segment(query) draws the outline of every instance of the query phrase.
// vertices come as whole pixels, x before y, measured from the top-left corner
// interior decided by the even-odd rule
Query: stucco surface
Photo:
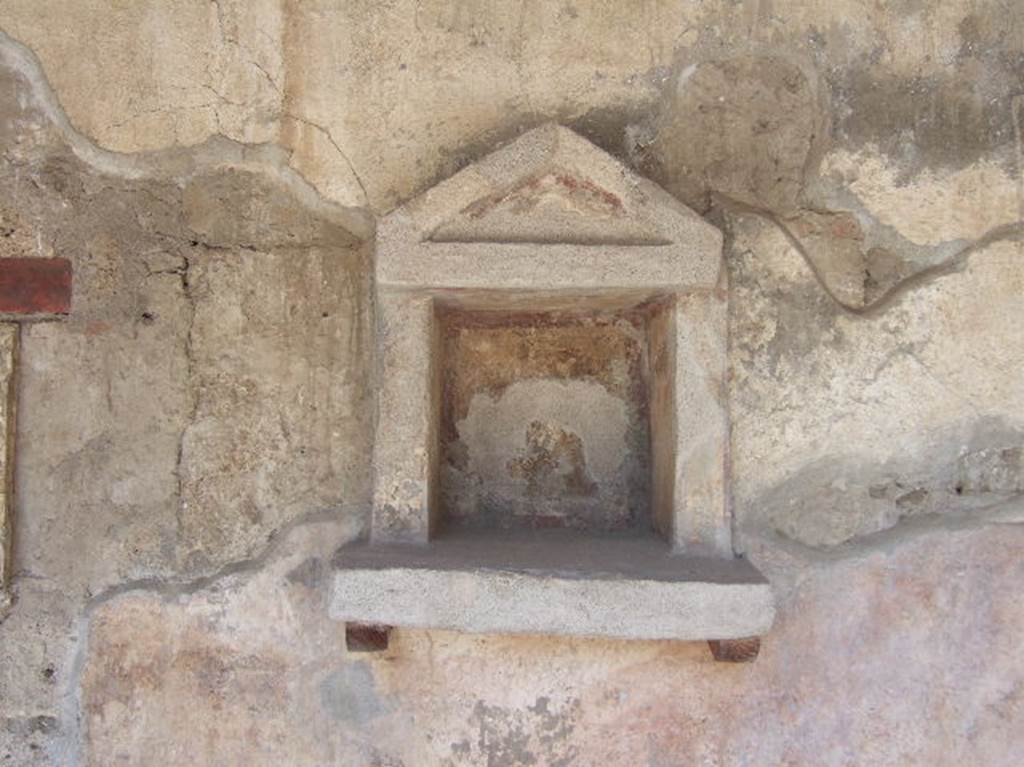
[[[74,307],[66,320],[21,325],[11,565],[11,608],[0,624],[0,762],[14,765],[223,764],[366,765],[1018,765],[1024,746],[1021,568],[1024,473],[1024,99],[1024,13],[1002,0],[680,3],[388,2],[0,0],[0,256],[64,256],[74,263]],[[729,289],[729,444],[733,542],[770,579],[779,614],[755,664],[713,664],[705,645],[398,631],[384,656],[350,655],[326,607],[332,555],[367,529],[371,496],[374,221],[529,128],[552,121],[572,127],[723,229]]]
[[[323,611],[323,550],[308,550],[309,540],[330,532],[320,525],[290,538],[279,557],[254,576],[228,579],[213,590],[183,598],[169,594],[128,594],[101,606],[93,613],[83,706],[92,764],[108,764],[119,753],[128,765],[179,760],[183,763],[480,765],[662,764],[1015,765],[1020,748],[1024,657],[1016,636],[1024,626],[1020,600],[1008,590],[993,590],[992,582],[1017,582],[1024,574],[1018,552],[1023,542],[1019,528],[916,530],[878,548],[852,551],[830,558],[798,556],[799,574],[790,580],[781,567],[770,574],[786,584],[782,613],[754,665],[715,664],[705,643],[613,641],[464,635],[445,632],[399,631],[384,655],[346,654],[341,634]]]

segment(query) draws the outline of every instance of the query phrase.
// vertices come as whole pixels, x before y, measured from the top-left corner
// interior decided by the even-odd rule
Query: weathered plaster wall
[[[1024,573],[1024,330],[1024,11],[1002,0],[571,3],[508,2],[87,2],[3,0],[0,12],[0,256],[67,256],[75,268],[74,306],[69,319],[21,326],[11,608],[0,625],[0,764],[418,765],[943,764],[1017,765],[1024,750],[1024,610],[1017,595]],[[713,665],[704,645],[581,641],[399,632],[384,657],[351,656],[325,611],[330,555],[365,526],[369,499],[372,220],[522,129],[552,119],[567,123],[648,175],[726,230],[731,297],[732,480],[737,545],[773,580],[781,615],[754,666]]]

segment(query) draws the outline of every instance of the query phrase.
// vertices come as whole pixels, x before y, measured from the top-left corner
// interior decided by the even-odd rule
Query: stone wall
[[[65,257],[73,262],[74,302],[67,318],[20,324],[9,606],[0,624],[0,764],[25,765],[775,765],[1017,765],[1024,750],[1024,557],[1024,12],[1003,0],[645,2],[389,2],[5,0],[0,14],[0,257]],[[551,120],[569,125],[657,182],[725,230],[730,287],[731,451],[735,543],[773,582],[780,614],[754,665],[714,664],[705,644],[518,638],[399,630],[384,655],[348,654],[340,626],[326,618],[331,555],[366,528],[370,500],[373,223],[383,214],[523,130]]]

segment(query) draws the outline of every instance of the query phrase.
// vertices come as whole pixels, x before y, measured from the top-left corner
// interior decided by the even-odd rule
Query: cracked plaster
[[[1022,660],[1007,640],[1024,626],[1012,587],[1019,579],[1019,478],[1012,457],[1021,445],[1022,188],[1019,104],[1009,98],[1023,20],[994,2],[977,4],[743,3],[675,9],[657,2],[625,20],[613,9],[553,5],[535,18],[521,5],[479,13],[434,2],[380,14],[332,5],[204,3],[185,4],[173,20],[152,3],[123,10],[53,1],[2,4],[0,26],[35,52],[4,35],[3,203],[10,255],[71,255],[76,267],[75,313],[66,323],[26,325],[14,547],[13,610],[0,626],[0,753],[18,764],[145,764],[157,754],[198,763],[392,764],[735,763],[745,757],[798,764],[1012,764],[1020,751]],[[715,189],[709,214],[727,224],[732,302],[733,491],[739,544],[770,578],[780,600],[780,622],[751,671],[715,668],[696,645],[630,644],[405,632],[369,674],[350,672],[338,627],[326,621],[322,587],[286,577],[305,563],[324,560],[363,526],[367,493],[357,457],[368,449],[362,378],[369,347],[363,331],[360,240],[371,235],[373,216],[344,206],[367,202],[378,214],[525,127],[552,118],[587,127],[595,141],[623,155],[672,82],[694,62],[768,50],[822,73],[813,101],[828,117],[830,150],[812,150],[802,206],[851,212],[861,229],[864,265],[885,274],[876,288],[849,286],[858,264],[825,252],[833,243],[802,240],[799,220],[758,198],[742,203]],[[318,264],[344,263],[344,318],[317,318],[317,302],[283,302],[274,282],[304,294],[324,286]],[[297,450],[316,433],[342,451],[332,469],[308,463],[309,493],[296,492],[292,452],[260,466],[284,438]],[[940,106],[919,120],[883,103],[863,115],[871,88],[882,94],[915,87]],[[962,136],[982,110],[960,91],[978,81],[994,112],[977,145]],[[340,726],[329,701],[357,693],[359,727]],[[862,115],[884,126],[907,119],[895,143],[864,136]],[[336,432],[307,418],[318,393],[338,410]],[[338,388],[324,384],[328,349],[340,349]],[[563,52],[584,35],[596,47],[566,64]],[[210,434],[188,470],[182,446]],[[237,353],[231,328],[241,329],[253,356]],[[981,187],[998,191],[995,205],[976,204]],[[197,482],[215,466],[220,488]],[[444,68],[469,73],[453,88]],[[162,28],[176,32],[145,48]],[[94,61],[93,70],[60,62]]]

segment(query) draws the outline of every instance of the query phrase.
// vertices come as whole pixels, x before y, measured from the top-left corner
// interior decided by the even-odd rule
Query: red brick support
[[[716,661],[736,663],[751,662],[755,660],[760,650],[760,637],[748,637],[739,639],[725,640],[712,640],[708,642],[713,657]]]
[[[387,649],[389,644],[390,627],[376,625],[348,622],[345,627],[346,635],[346,649],[351,652],[379,652]]]

